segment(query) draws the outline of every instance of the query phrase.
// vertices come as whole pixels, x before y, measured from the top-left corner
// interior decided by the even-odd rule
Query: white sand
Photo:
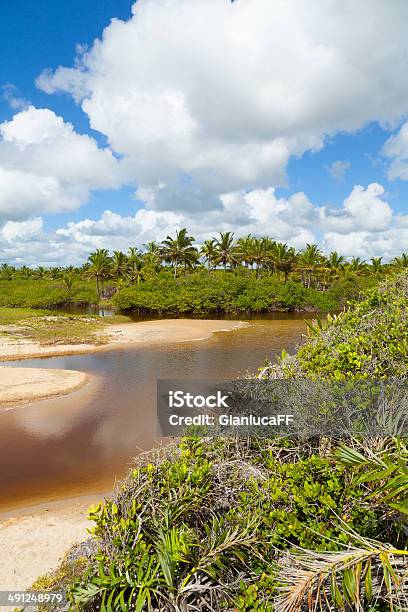
[[[30,509],[15,511],[12,518],[7,517],[12,513],[7,513],[0,517],[0,580],[1,590],[24,590],[30,587],[37,578],[56,568],[69,548],[74,544],[90,537],[86,530],[91,528],[92,524],[87,518],[88,508],[99,501],[102,496],[84,496],[86,497],[40,505]]]
[[[216,332],[227,331],[238,328],[246,324],[238,321],[172,319],[112,325],[108,325],[101,333],[110,340],[105,344],[83,344],[43,346],[33,341],[21,339],[17,340],[0,336],[0,360],[22,360],[27,358],[87,353],[110,350],[124,346],[165,344],[206,339]],[[0,367],[0,408],[18,402],[32,401],[68,393],[77,389],[86,383],[90,377],[81,372],[65,370],[30,368],[12,368]]]
[[[79,388],[85,384],[89,377],[84,372],[56,369],[22,368],[10,368],[2,366],[0,369],[0,405],[1,407],[16,403],[36,400],[44,398],[68,393]]]

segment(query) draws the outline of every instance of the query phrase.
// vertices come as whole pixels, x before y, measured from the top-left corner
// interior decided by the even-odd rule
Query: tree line
[[[77,277],[95,279],[98,296],[101,297],[103,284],[110,279],[117,286],[138,284],[142,281],[152,279],[165,269],[171,269],[174,278],[181,274],[186,275],[193,271],[206,269],[210,272],[220,269],[227,273],[236,271],[241,268],[251,270],[256,278],[263,274],[274,274],[284,283],[294,275],[307,288],[327,289],[335,279],[351,280],[356,274],[371,274],[379,276],[390,270],[400,270],[408,268],[408,253],[403,253],[391,262],[386,264],[381,257],[374,257],[368,262],[359,257],[347,259],[334,250],[326,257],[316,244],[307,244],[303,250],[299,251],[285,243],[277,241],[267,236],[257,237],[250,235],[236,239],[233,232],[222,232],[216,237],[206,240],[202,245],[196,245],[194,237],[188,234],[187,228],[176,231],[176,236],[168,236],[161,243],[154,241],[145,244],[142,249],[130,247],[126,253],[116,249],[111,256],[107,248],[97,249],[91,253],[86,263],[80,267],[71,266],[46,268],[41,266],[34,268],[23,266],[19,268],[4,263],[0,268],[0,278],[7,281],[16,278],[61,279],[68,291],[72,289]]]

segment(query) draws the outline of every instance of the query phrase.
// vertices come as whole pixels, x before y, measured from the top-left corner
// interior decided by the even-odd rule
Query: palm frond
[[[357,612],[366,610],[371,601],[384,601],[390,606],[390,610],[401,611],[407,609],[408,601],[408,551],[396,549],[389,545],[355,535],[356,545],[340,551],[332,552],[319,552],[297,548],[281,560],[278,577],[279,593],[275,601],[276,612],[298,612],[302,610],[345,610],[351,608]]]

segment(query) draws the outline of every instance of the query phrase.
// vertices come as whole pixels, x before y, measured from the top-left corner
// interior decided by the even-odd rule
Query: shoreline
[[[89,382],[90,376],[86,373],[73,370],[34,368],[11,368],[4,366],[0,366],[0,407],[1,411],[15,408],[23,404],[68,394],[80,389]]]
[[[137,346],[149,346],[205,340],[218,332],[225,332],[244,327],[249,324],[239,321],[205,320],[191,320],[187,319],[165,320],[117,324],[112,324],[97,334],[110,338],[106,344],[85,344],[44,346],[29,340],[14,341],[0,336],[0,361],[21,361],[32,358],[40,358],[93,353]],[[91,377],[86,373],[70,370],[0,366],[0,410],[5,410],[36,401],[68,394],[82,387],[90,381]]]
[[[92,526],[87,517],[89,506],[103,500],[106,493],[100,492],[25,505],[18,505],[0,512],[0,583],[5,590],[26,590],[39,577],[56,568],[72,545],[88,538],[87,529]],[[102,332],[105,336],[109,333],[110,341],[103,345],[60,345],[53,347],[45,347],[30,341],[19,341],[16,349],[12,342],[0,337],[0,361],[16,361],[34,358],[106,351],[137,346],[146,346],[197,341],[208,339],[215,333],[226,332],[246,327],[248,323],[239,321],[171,319],[111,325]],[[38,379],[40,373],[43,382],[50,375],[55,377],[55,373],[70,376],[72,385],[75,377],[82,387],[92,378],[83,372],[49,369],[0,366],[0,370],[7,379],[8,386],[18,388],[17,382],[25,386],[25,399],[4,404],[0,399],[0,405],[7,410],[7,406],[24,405],[30,403],[27,379],[28,374]],[[31,399],[48,399],[44,387],[41,395]],[[26,553],[28,548],[33,552],[28,557]]]
[[[138,345],[144,345],[149,346],[164,343],[177,343],[206,340],[211,337],[214,333],[231,331],[250,325],[246,322],[233,320],[199,319],[158,319],[160,320],[125,323],[121,324],[110,324],[95,337],[108,338],[108,342],[99,344],[93,343],[42,345],[34,341],[22,339],[16,341],[0,335],[0,361],[15,361],[27,359],[92,353],[106,351]]]
[[[89,507],[103,500],[106,493],[85,495],[42,503],[6,512],[0,513],[0,582],[3,590],[26,590],[41,576],[57,568],[59,564],[69,549],[75,544],[85,540],[90,536],[87,531],[92,525],[91,521],[87,518]],[[28,548],[31,555],[26,554]]]

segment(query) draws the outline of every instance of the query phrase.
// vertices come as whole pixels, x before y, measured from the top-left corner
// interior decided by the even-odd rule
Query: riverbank
[[[89,378],[85,373],[76,371],[57,369],[25,368],[8,368],[0,365],[0,406],[5,407],[12,407],[17,404],[71,393],[85,385]]]
[[[40,504],[19,510],[0,514],[0,583],[3,590],[27,590],[39,576],[46,574],[56,568],[69,548],[74,544],[87,539],[87,530],[92,526],[87,517],[89,507],[97,503],[102,499],[102,495],[89,495],[80,497]]]
[[[110,350],[119,347],[143,344],[150,345],[164,343],[173,343],[203,340],[208,338],[214,333],[236,329],[248,324],[240,321],[187,319],[164,319],[162,320],[117,324],[109,324],[98,330],[93,334],[93,342],[73,343],[44,344],[25,338],[4,335],[0,336],[0,361],[17,360],[38,357],[47,357],[87,353]]]

